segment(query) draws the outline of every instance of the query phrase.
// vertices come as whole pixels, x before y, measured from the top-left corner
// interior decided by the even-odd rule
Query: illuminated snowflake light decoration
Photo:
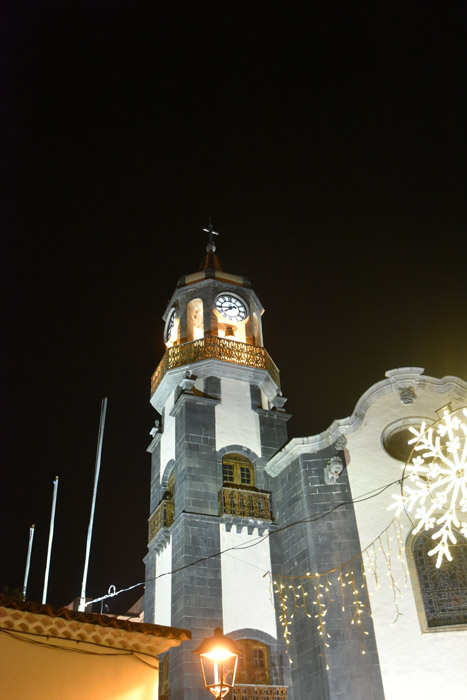
[[[415,437],[407,442],[414,447],[404,470],[401,495],[394,495],[395,502],[388,509],[395,509],[397,516],[404,510],[412,512],[417,523],[412,534],[416,534],[423,530],[431,533],[431,538],[438,544],[427,553],[431,556],[437,556],[436,567],[440,568],[444,557],[452,562],[449,546],[457,544],[457,534],[467,540],[467,407],[451,412],[445,408],[442,418],[427,428],[423,422],[419,430],[413,426],[409,428]]]

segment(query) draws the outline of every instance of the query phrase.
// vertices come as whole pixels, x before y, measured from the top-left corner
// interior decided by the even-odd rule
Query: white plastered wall
[[[392,551],[391,566],[395,581],[403,596],[396,601],[401,614],[394,623],[397,614],[394,604],[394,594],[383,553],[377,548],[377,569],[380,587],[376,589],[374,577],[367,567],[367,581],[386,700],[437,700],[448,697],[465,698],[467,658],[467,631],[427,632],[422,634],[410,578],[406,581],[403,567],[397,558],[398,551],[395,533],[391,529],[388,534]],[[362,425],[354,433],[346,434],[351,461],[348,470],[353,499],[402,477],[401,464],[387,454],[382,445],[381,436],[386,426],[400,419],[412,416],[437,418],[435,411],[453,398],[447,393],[436,393],[427,389],[417,388],[415,403],[407,405],[402,404],[397,391],[377,398],[365,414]],[[356,515],[362,549],[368,546],[389,525],[395,513],[386,509],[393,502],[392,494],[400,493],[400,486],[396,484],[379,495],[355,506]],[[404,544],[411,529],[406,517],[402,522]],[[382,540],[387,549],[386,535]]]
[[[256,412],[252,409],[251,404],[250,383],[227,378],[221,378],[221,401],[215,408],[216,434],[216,450],[234,444],[240,444],[252,450],[256,455],[261,456],[261,450],[259,418]]]
[[[170,573],[172,569],[172,554],[171,537],[165,548],[160,551],[156,554],[156,564],[155,569],[157,577],[155,583],[155,615],[154,624],[171,626],[171,596],[172,590],[171,586],[172,578]]]
[[[141,655],[142,663],[136,661],[138,654],[130,654],[126,649],[110,649],[82,641],[73,641],[66,638],[66,627],[64,624],[63,638],[46,638],[35,635],[23,634],[18,638],[5,634],[0,635],[0,653],[1,697],[5,700],[157,700],[159,670],[157,659]]]
[[[234,526],[229,533],[221,523],[220,531],[222,584],[223,628],[226,634],[238,630],[248,628],[257,629],[277,639],[277,633],[273,597],[269,540],[266,533],[260,538],[256,527],[250,535],[245,526],[239,533]],[[224,551],[230,548],[253,544],[254,541],[258,544],[247,548]]]
[[[175,459],[175,418],[170,415],[174,405],[174,391],[169,396],[165,405],[163,429],[163,432],[161,436],[160,459],[160,480],[162,481],[166,465],[170,460]]]

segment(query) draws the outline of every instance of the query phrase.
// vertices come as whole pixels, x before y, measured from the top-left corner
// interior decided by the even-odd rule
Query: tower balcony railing
[[[158,533],[162,528],[166,528],[173,524],[174,516],[174,504],[173,500],[164,499],[159,505],[149,519],[148,524],[148,541],[150,542]]]
[[[234,488],[225,486],[219,491],[219,511],[220,515],[225,514],[234,516],[256,518],[266,520],[272,520],[272,513],[271,494],[268,492],[253,490]]]
[[[287,700],[287,688],[283,686],[269,685],[268,686],[244,684],[235,685],[233,692],[233,700]]]
[[[151,396],[153,395],[167,371],[189,364],[209,359],[216,359],[240,365],[266,370],[278,386],[280,387],[279,370],[267,352],[264,347],[256,346],[229,339],[213,336],[208,336],[204,338],[173,346],[167,349],[151,380]]]

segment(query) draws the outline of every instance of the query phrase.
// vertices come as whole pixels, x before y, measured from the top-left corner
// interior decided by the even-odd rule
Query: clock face
[[[230,293],[223,293],[218,295],[216,299],[215,305],[218,312],[224,319],[235,323],[239,323],[245,320],[248,315],[247,307],[242,298]]]
[[[175,321],[176,315],[176,311],[173,307],[169,314],[169,316],[166,324],[165,337],[165,342],[169,342],[169,341],[173,342],[172,334],[174,330]]]

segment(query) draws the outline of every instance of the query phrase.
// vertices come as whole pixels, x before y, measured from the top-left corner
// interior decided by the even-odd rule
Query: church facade
[[[281,392],[279,371],[264,346],[261,322],[263,307],[247,278],[222,271],[211,236],[200,272],[181,277],[164,315],[166,352],[152,378],[151,403],[161,417],[151,432],[151,483],[148,552],[146,557],[145,622],[190,629],[193,641],[171,651],[161,662],[160,697],[176,700],[201,700],[206,697],[194,648],[218,626],[237,643],[240,652],[234,698],[306,700],[435,697],[435,656],[453,670],[449,677],[453,692],[460,693],[460,648],[467,643],[467,566],[456,555],[453,578],[461,582],[439,618],[423,611],[436,603],[436,581],[432,582],[423,543],[414,556],[409,526],[386,509],[394,493],[400,492],[401,462],[408,429],[424,420],[434,421],[441,406],[454,410],[467,404],[467,384],[456,378],[431,379],[416,368],[394,370],[362,396],[351,418],[335,422],[322,435],[288,440],[285,400]],[[401,669],[406,668],[408,695],[401,694]],[[416,669],[408,668],[411,649],[417,652]],[[418,685],[423,666],[424,682]]]

